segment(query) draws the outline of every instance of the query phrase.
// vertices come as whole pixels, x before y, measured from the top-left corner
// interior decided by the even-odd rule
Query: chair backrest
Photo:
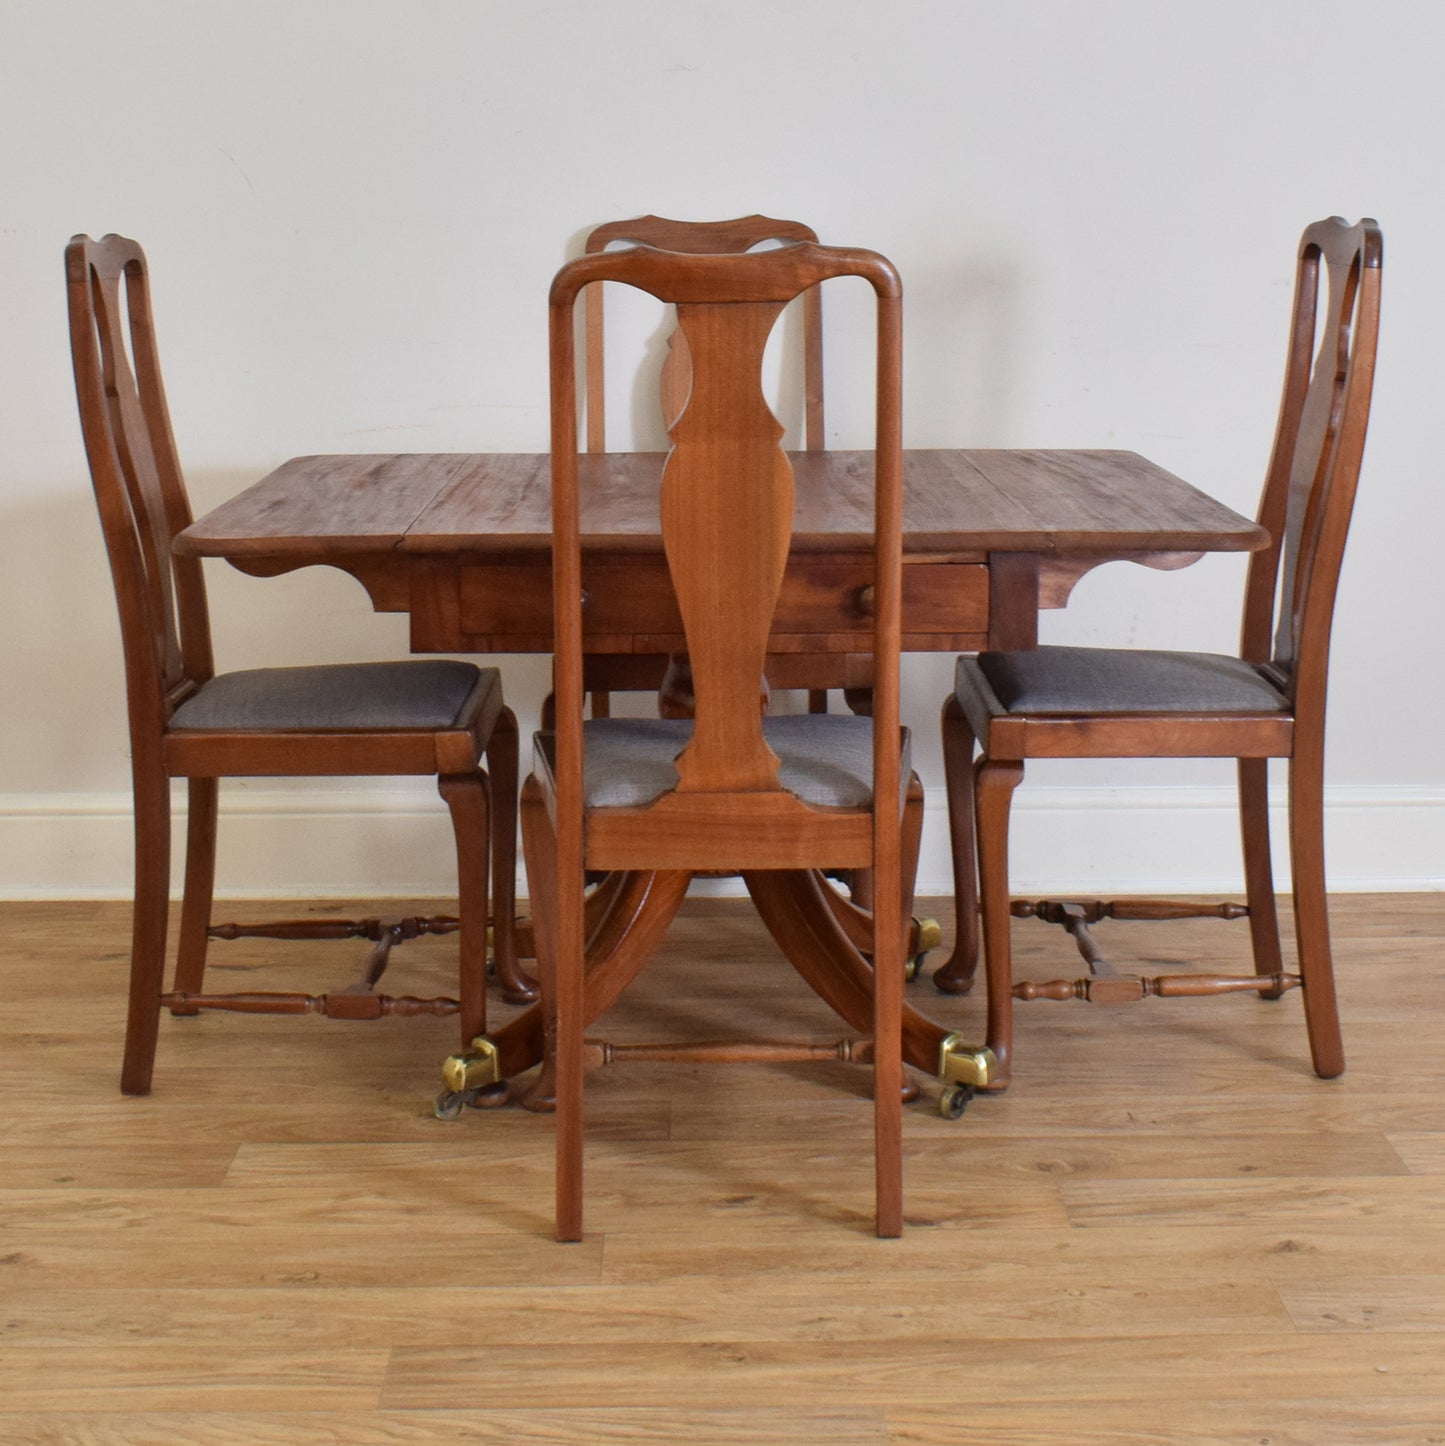
[[[689,222],[649,215],[600,225],[587,235],[585,254],[598,254],[614,244],[645,245],[669,251],[693,254],[739,254],[767,242],[817,242],[816,231],[802,223],[755,215],[714,222]],[[600,284],[587,291],[585,307],[587,392],[586,405],[587,451],[605,452],[604,290]],[[819,291],[812,287],[803,296],[803,364],[806,450],[822,450],[824,443],[821,300]],[[686,400],[690,377],[688,349],[680,333],[674,332],[659,382],[664,423],[670,425]]]
[[[685,408],[670,428],[673,445],[662,470],[660,525],[692,666],[697,707],[691,741],[678,760],[679,794],[778,791],[777,760],[764,741],[758,699],[773,612],[789,550],[793,512],[793,470],[780,445],[783,429],[762,396],[762,361],[769,333],[787,302],[831,277],[860,276],[873,285],[878,306],[875,534],[875,762],[891,752],[894,780],[898,765],[898,665],[901,577],[900,285],[891,264],[872,252],[796,243],[763,253],[686,255],[644,246],[585,256],[561,268],[551,291],[553,551],[559,797],[581,798],[582,642],[574,314],[577,293],[600,280],[626,283],[674,305],[693,358],[693,382]],[[886,777],[875,770],[875,788],[888,787]]]
[[[1323,710],[1330,634],[1337,585],[1357,485],[1370,408],[1378,330],[1382,248],[1381,229],[1369,218],[1352,225],[1337,217],[1311,224],[1301,238],[1285,381],[1276,435],[1258,517],[1273,539],[1270,547],[1252,557],[1246,591],[1241,655],[1266,665],[1300,710]]]
[[[83,436],[112,573],[121,625],[133,746],[159,734],[172,710],[213,673],[207,605],[199,560],[173,556],[171,539],[193,520],[173,439],[155,341],[145,257],[137,242],[110,234],[98,241],[77,235],[65,250],[72,357]]]

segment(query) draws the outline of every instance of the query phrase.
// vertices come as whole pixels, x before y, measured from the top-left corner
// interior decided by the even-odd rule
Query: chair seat
[[[1145,650],[1046,646],[1031,650],[983,653],[958,659],[956,685],[961,703],[969,696],[965,675],[976,685],[982,679],[1004,710],[1014,714],[1093,715],[1188,713],[1289,713],[1290,704],[1283,694],[1251,663],[1226,655]]]
[[[175,710],[169,725],[174,730],[255,730],[340,731],[431,730],[462,726],[467,720],[469,699],[484,700],[494,692],[500,697],[500,675],[496,669],[481,669],[467,662],[440,659],[259,669],[222,674],[210,680]]]
[[[779,778],[783,788],[814,807],[867,807],[872,797],[872,722],[869,718],[841,715],[808,714],[764,718],[764,738],[780,760]],[[688,720],[656,719],[598,719],[584,724],[584,799],[587,808],[646,807],[677,786],[678,774],[674,761],[691,737],[692,723]],[[905,729],[902,778],[910,775]]]

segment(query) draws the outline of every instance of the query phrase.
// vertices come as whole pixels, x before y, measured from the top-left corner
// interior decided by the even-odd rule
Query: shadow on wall
[[[1012,433],[1012,384],[1019,333],[1018,267],[993,257],[950,257],[947,265],[917,266],[904,255],[890,255],[903,276],[905,300],[905,446],[972,447],[1020,445]],[[606,288],[606,370],[609,447],[619,450],[667,450],[668,440],[658,406],[658,386],[675,323],[672,309],[619,285]],[[764,374],[769,403],[787,430],[786,448],[803,446],[802,313],[798,302],[787,307],[769,342]],[[868,376],[846,368],[825,389],[828,446],[848,447],[869,431],[874,401]],[[830,377],[827,358],[870,329],[872,300],[864,288],[837,282],[823,290],[824,377]],[[878,238],[841,238],[824,235],[823,241],[876,246],[888,250]],[[571,237],[567,255],[580,255],[590,226]],[[586,349],[579,345],[579,393]],[[916,424],[919,417],[937,418],[924,430]]]
[[[658,316],[650,298],[616,297],[613,310],[620,315],[608,323],[627,338],[616,350],[639,357],[628,391],[631,434],[619,434],[618,448],[665,452],[671,445],[659,401],[662,373],[670,354],[676,325],[675,309],[667,305]],[[802,361],[804,338],[801,303],[794,302],[785,309],[770,337],[764,359],[765,390],[769,406],[786,429],[783,445],[791,449],[803,448],[805,403]],[[623,310],[630,306],[633,312],[651,313],[652,331],[640,336],[639,318]],[[625,364],[615,366],[609,378],[626,375]]]

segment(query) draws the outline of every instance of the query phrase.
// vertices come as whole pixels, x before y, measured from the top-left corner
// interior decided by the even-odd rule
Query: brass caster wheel
[[[456,1120],[466,1108],[481,1109],[497,1108],[509,1103],[509,1090],[505,1081],[477,1087],[471,1087],[456,1091],[444,1088],[433,1100],[433,1116],[440,1120]]]
[[[467,1096],[471,1091],[454,1091],[445,1089],[437,1094],[432,1105],[432,1113],[437,1120],[454,1120],[460,1117],[467,1103]]]
[[[482,1110],[500,1108],[510,1103],[511,1097],[508,1081],[498,1081],[472,1088],[467,1091],[467,1105],[472,1108]]]
[[[938,1107],[940,1115],[946,1119],[955,1120],[961,1117],[975,1092],[975,1086],[955,1082],[945,1085],[938,1097]]]
[[[905,981],[911,982],[918,978],[929,952],[942,942],[942,931],[936,920],[914,916],[911,921],[911,941],[915,951],[905,965]]]

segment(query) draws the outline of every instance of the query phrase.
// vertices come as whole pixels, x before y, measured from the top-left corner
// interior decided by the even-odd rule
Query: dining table
[[[548,653],[552,645],[550,462],[547,453],[389,453],[298,456],[187,526],[174,541],[178,555],[224,559],[245,573],[267,578],[317,564],[340,569],[362,583],[375,610],[409,615],[411,650],[421,653]],[[1211,552],[1254,552],[1270,540],[1259,525],[1135,452],[1109,449],[938,449],[904,450],[902,647],[907,651],[957,653],[1036,646],[1040,610],[1064,606],[1077,580],[1103,563],[1126,560],[1157,568],[1180,568]],[[866,694],[871,653],[873,457],[868,451],[812,450],[789,453],[796,488],[793,540],[768,646],[767,677],[774,688],[843,688]],[[580,458],[585,652],[608,661],[609,686],[655,687],[686,645],[661,543],[658,495],[664,452],[590,453]],[[816,875],[744,876],[768,927],[802,976],[852,1027],[871,1029],[871,975],[865,959],[837,944],[846,920],[826,882]],[[609,948],[588,963],[587,1022],[606,1012],[644,963],[678,904],[661,876],[619,879],[610,897]],[[955,1085],[988,1085],[986,1062],[959,1035],[906,1004],[903,1051],[909,1064]],[[509,1079],[544,1059],[545,1021],[539,1000],[488,1037],[482,1055],[453,1077],[467,1087]],[[533,1089],[531,1103],[545,1107],[546,1087]]]

